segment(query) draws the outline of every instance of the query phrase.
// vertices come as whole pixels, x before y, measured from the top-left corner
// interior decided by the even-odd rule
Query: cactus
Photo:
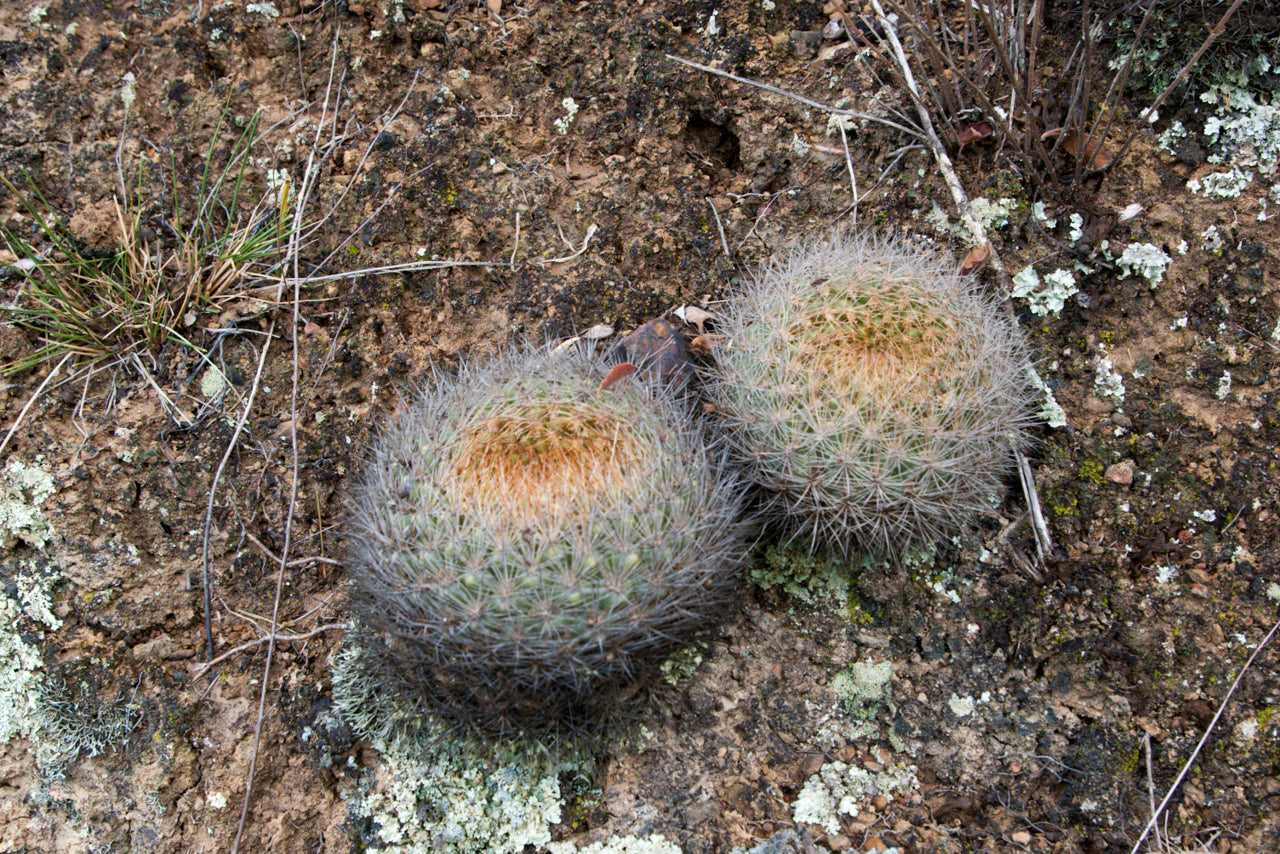
[[[863,236],[839,235],[798,248],[758,273],[743,295],[728,306],[720,327],[725,344],[705,379],[706,391],[725,421],[732,443],[732,455],[763,490],[762,509],[791,532],[848,555],[856,550],[891,557],[958,531],[991,504],[1011,466],[1012,448],[1026,445],[1031,395],[1027,385],[1028,346],[1014,320],[941,255],[922,252],[903,243]]]
[[[665,658],[728,614],[742,557],[737,485],[721,478],[711,450],[663,392],[633,376],[602,389],[605,369],[583,357],[526,349],[480,365],[464,365],[453,379],[438,375],[378,441],[350,503],[354,603],[361,620],[382,637],[387,668],[414,701],[425,701],[443,720],[485,736],[522,736],[545,740],[594,728],[622,703],[622,695],[653,676]]]

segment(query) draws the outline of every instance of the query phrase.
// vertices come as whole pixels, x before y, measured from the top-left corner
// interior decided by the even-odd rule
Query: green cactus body
[[[590,727],[619,693],[654,675],[664,659],[727,613],[741,560],[737,494],[713,468],[710,453],[673,402],[643,382],[628,380],[601,391],[602,369],[584,358],[537,351],[509,354],[482,366],[464,366],[455,378],[438,377],[383,435],[351,503],[355,603],[362,620],[384,637],[387,661],[405,688],[425,698],[445,719],[490,735],[547,735]]]
[[[801,248],[761,272],[740,299],[731,301],[722,324],[726,344],[706,381],[708,393],[727,422],[736,459],[767,494],[766,509],[792,530],[846,553],[858,550],[891,555],[956,532],[990,505],[1011,465],[1013,447],[1025,446],[1031,408],[1026,378],[1027,346],[1017,324],[967,278],[956,275],[946,258],[870,237],[838,236]]]

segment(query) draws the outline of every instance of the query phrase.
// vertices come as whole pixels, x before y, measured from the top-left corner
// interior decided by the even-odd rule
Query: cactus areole
[[[760,272],[741,297],[730,302],[721,330],[728,341],[707,378],[707,390],[725,419],[736,459],[766,493],[766,509],[788,528],[847,554],[856,550],[891,556],[957,532],[991,504],[1012,464],[1012,448],[1024,446],[1031,415],[1026,342],[1015,322],[969,278],[957,275],[949,259],[908,245],[867,237],[839,235],[800,248]]]
[[[721,479],[707,448],[674,403],[637,376],[600,389],[606,370],[581,356],[527,350],[461,369],[455,378],[437,377],[383,434],[351,500],[354,602],[361,619],[384,639],[386,663],[402,689],[426,701],[445,721],[487,736],[553,737],[586,730],[617,712],[625,692],[654,675],[664,659],[728,613],[742,555],[737,499],[741,490]]]

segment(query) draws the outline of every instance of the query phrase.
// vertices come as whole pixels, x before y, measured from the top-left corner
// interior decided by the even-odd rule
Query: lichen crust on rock
[[[684,411],[660,390],[636,377],[602,388],[606,368],[584,357],[529,348],[461,367],[455,377],[438,374],[384,432],[351,496],[353,601],[362,621],[382,639],[387,664],[402,688],[427,702],[444,720],[487,735],[555,736],[586,730],[622,703],[621,695],[656,674],[664,659],[729,613],[743,552],[738,509],[741,486],[728,480]]]
[[[764,492],[763,511],[790,531],[848,555],[856,551],[893,555],[953,534],[990,506],[1011,466],[1013,448],[1025,447],[1032,414],[1027,377],[1028,349],[1017,323],[969,277],[961,277],[945,255],[880,237],[838,234],[797,248],[758,272],[740,297],[728,302],[720,329],[726,342],[705,379],[706,390],[725,423],[735,459]]]

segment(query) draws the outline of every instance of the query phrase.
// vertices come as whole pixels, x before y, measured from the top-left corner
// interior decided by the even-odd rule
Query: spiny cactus
[[[423,699],[446,720],[486,735],[545,738],[593,727],[628,690],[653,675],[664,659],[728,613],[742,557],[737,485],[721,479],[708,448],[677,407],[660,391],[635,376],[602,388],[605,369],[581,356],[527,350],[461,368],[455,378],[437,377],[383,434],[351,501],[354,601],[361,620],[382,636],[388,668],[415,699]]]
[[[840,235],[799,248],[760,272],[741,297],[730,302],[720,328],[725,342],[707,379],[707,392],[727,422],[736,459],[765,492],[765,509],[795,532],[845,553],[860,551],[892,555],[958,531],[991,503],[1010,467],[1013,447],[1024,446],[1031,413],[1026,379],[1027,347],[1018,326],[970,278],[958,276],[946,258],[897,242],[871,237]]]

